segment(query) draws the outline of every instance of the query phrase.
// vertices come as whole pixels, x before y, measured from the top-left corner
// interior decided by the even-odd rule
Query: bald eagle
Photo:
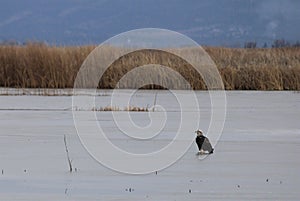
[[[212,154],[214,150],[208,138],[204,136],[202,131],[201,130],[198,130],[194,132],[198,135],[197,136],[195,140],[199,150],[198,154],[206,154],[204,153]]]

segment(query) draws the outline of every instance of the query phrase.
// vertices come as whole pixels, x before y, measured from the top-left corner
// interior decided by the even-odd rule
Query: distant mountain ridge
[[[24,42],[28,40],[43,41],[53,44],[66,45],[93,44],[98,44],[111,37],[117,34],[134,29],[151,27],[158,28],[163,28],[177,31],[190,37],[202,45],[225,46],[243,46],[245,41],[255,41],[261,46],[266,42],[269,46],[274,39],[284,38],[292,42],[298,40],[300,35],[300,28],[299,24],[300,20],[300,1],[294,0],[229,0],[225,1],[215,0],[170,0],[166,1],[152,0],[113,0],[109,1],[85,0],[26,0],[22,1],[16,0],[4,0],[1,2],[0,23],[0,41],[13,40]]]

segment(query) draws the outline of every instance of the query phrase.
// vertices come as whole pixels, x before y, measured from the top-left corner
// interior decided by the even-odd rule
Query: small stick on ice
[[[73,169],[72,165],[72,161],[70,160],[69,153],[66,140],[66,135],[64,135],[64,143],[66,151],[68,163],[69,165],[69,170],[71,173]]]
[[[152,111],[155,112],[155,108],[157,100],[157,96],[158,92],[156,92],[154,100],[153,108]]]

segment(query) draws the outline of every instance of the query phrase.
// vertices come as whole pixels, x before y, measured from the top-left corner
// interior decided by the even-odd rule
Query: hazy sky
[[[300,0],[294,0],[179,0],[86,0],[0,0],[0,40],[17,40],[23,42],[27,40],[31,40],[46,41],[50,43],[65,44],[83,44],[92,43],[97,44],[117,34],[134,29],[152,27],[170,29],[185,34],[198,42],[198,43],[212,45],[240,45],[247,41],[256,41],[261,44],[265,42],[270,44],[274,39],[283,38],[292,41],[300,40]]]

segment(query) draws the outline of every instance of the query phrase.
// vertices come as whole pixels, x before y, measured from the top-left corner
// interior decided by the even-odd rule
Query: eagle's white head
[[[204,133],[200,130],[198,130],[194,132],[198,135],[196,136],[202,136],[203,134]]]

